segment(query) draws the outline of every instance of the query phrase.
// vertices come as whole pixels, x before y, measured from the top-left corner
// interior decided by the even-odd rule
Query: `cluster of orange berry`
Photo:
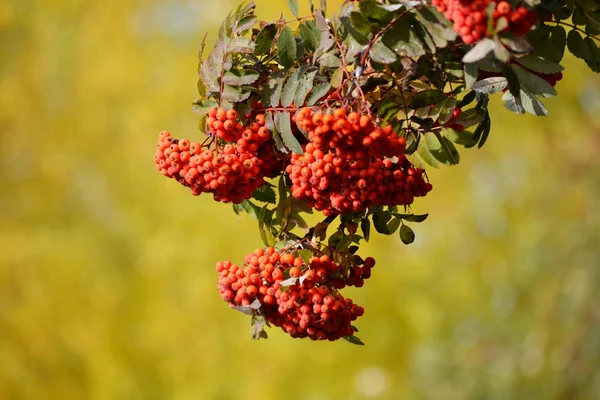
[[[208,144],[202,144],[184,139],[174,139],[168,131],[159,133],[158,149],[154,157],[156,167],[165,176],[173,178],[183,185],[189,187],[193,194],[212,193],[216,201],[238,203],[251,197],[253,191],[262,185],[265,177],[272,177],[280,174],[285,166],[285,161],[280,159],[275,152],[272,139],[266,127],[263,114],[248,115],[255,120],[245,127],[239,122],[237,112],[233,110],[226,111],[222,109],[213,108],[208,112],[207,124]]]
[[[388,126],[381,128],[375,125],[369,116],[353,112],[348,115],[345,109],[337,109],[331,114],[314,113],[308,108],[302,108],[296,117],[299,126],[308,133],[309,142],[305,147],[303,154],[293,154],[290,163],[286,169],[292,183],[291,190],[294,197],[305,201],[311,206],[327,215],[363,211],[372,206],[397,205],[408,205],[413,203],[414,197],[425,196],[432,188],[431,184],[424,181],[424,171],[413,167],[404,155],[405,139],[401,137]]]
[[[340,282],[357,285],[370,276],[375,260],[370,257],[363,261],[354,258],[351,265],[345,266],[334,262],[328,255],[312,256],[308,262],[292,251],[279,251],[272,247],[259,249],[245,256],[245,264],[240,268],[229,261],[217,262],[216,269],[219,274],[218,289],[224,301],[233,306],[248,306],[257,300],[260,302],[259,312],[263,314],[270,324],[280,327],[294,338],[303,338],[308,337],[314,340],[336,340],[345,336],[353,335],[355,331],[350,323],[364,314],[364,309],[338,293]]]
[[[433,5],[449,19],[453,24],[453,28],[461,37],[464,43],[471,44],[479,41],[489,35],[488,28],[488,22],[487,7],[495,0],[433,0]],[[510,31],[520,36],[527,34],[538,20],[538,15],[536,11],[530,10],[523,6],[514,8],[506,1],[499,1],[492,13],[493,23],[494,27],[500,18],[505,18],[508,24],[504,30]]]

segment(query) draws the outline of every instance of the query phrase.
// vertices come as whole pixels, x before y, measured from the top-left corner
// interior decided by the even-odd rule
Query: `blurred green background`
[[[251,341],[248,318],[227,308],[216,291],[215,261],[227,259],[240,262],[245,254],[261,246],[255,225],[247,216],[235,217],[229,205],[214,203],[210,196],[193,197],[188,190],[159,175],[152,161],[158,132],[166,128],[176,136],[197,136],[197,118],[189,111],[195,92],[197,52],[204,31],[212,33],[237,1],[175,0],[78,1],[74,0],[11,0],[0,2],[0,399],[444,399],[599,399],[600,391],[600,80],[579,60],[567,57],[565,79],[558,84],[559,97],[546,101],[551,117],[514,116],[495,99],[492,135],[483,150],[463,151],[461,166],[429,172],[435,191],[417,202],[414,211],[431,213],[425,224],[413,224],[418,240],[408,248],[396,237],[378,237],[360,251],[379,260],[372,278],[362,290],[346,290],[367,312],[357,324],[366,346],[292,339],[273,328],[267,341]],[[258,0],[258,15],[273,20],[286,6],[283,0]]]

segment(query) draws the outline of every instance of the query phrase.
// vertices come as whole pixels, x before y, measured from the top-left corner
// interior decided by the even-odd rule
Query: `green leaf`
[[[328,83],[324,83],[318,85],[313,88],[306,102],[306,105],[311,106],[313,105],[329,92],[330,88],[331,90],[331,85]]]
[[[443,131],[445,137],[449,140],[456,144],[464,146],[468,148],[472,147],[477,144],[477,141],[472,134],[465,130],[461,131],[456,131],[446,127]]]
[[[297,89],[294,98],[294,103],[297,108],[303,106],[307,96],[309,92],[313,87],[313,82],[317,72],[317,68],[312,68],[307,71],[301,75]]]
[[[426,54],[421,41],[412,25],[419,24],[414,17],[407,16],[399,21],[382,36],[382,41],[384,45],[391,49],[397,54],[402,57],[414,57]]]
[[[401,223],[401,219],[399,218],[392,218],[388,224],[387,227],[387,229],[390,235],[395,233],[398,229],[399,228]]]
[[[531,53],[534,49],[525,37],[520,36],[510,33],[505,33],[500,39],[501,43],[509,49],[515,54],[522,55]]]
[[[352,12],[349,16],[344,16],[339,19],[344,27],[355,41],[363,46],[368,44],[372,35],[370,33],[371,25],[360,13],[356,12]]]
[[[281,32],[278,39],[278,53],[279,63],[283,66],[287,68],[293,66],[296,60],[297,52],[297,47],[295,39],[292,32],[290,28],[286,26]]]
[[[228,53],[254,53],[255,45],[250,38],[242,37],[238,37],[231,40],[227,48]]]
[[[473,63],[483,59],[490,53],[493,51],[496,46],[496,42],[493,40],[488,38],[484,38],[475,45],[461,60],[465,63]]]
[[[295,17],[298,18],[299,14],[299,8],[297,0],[286,0],[287,2],[287,4],[290,10]]]
[[[201,116],[205,116],[211,108],[215,107],[219,104],[212,100],[199,100],[193,103],[192,110],[193,112]]]
[[[446,99],[446,96],[444,92],[439,90],[425,90],[414,95],[409,102],[408,107],[412,109],[417,109],[422,107],[431,105],[436,104],[441,101]]]
[[[259,215],[260,213],[261,207],[260,207],[248,200],[244,200],[241,204],[242,208],[253,218],[258,220]]]
[[[567,40],[567,45],[570,52],[576,57],[585,60],[589,60],[591,56],[589,48],[586,44],[582,36],[576,30],[571,30],[568,35]]]
[[[300,35],[305,46],[308,51],[314,52],[318,48],[320,40],[320,33],[316,27],[314,21],[310,21],[306,22],[302,22],[299,27]]]
[[[391,214],[386,211],[380,210],[375,212],[372,216],[373,221],[376,231],[379,233],[389,235],[388,226],[388,222],[391,218]]]
[[[268,204],[261,209],[258,221],[259,221],[259,233],[262,240],[266,247],[274,246],[277,241],[274,236],[272,232],[270,227],[272,222],[272,210],[268,210]]]
[[[520,84],[518,77],[512,68],[505,64],[502,69],[505,76],[507,80],[507,84],[510,92],[515,98],[519,98]]]
[[[481,134],[481,139],[479,140],[478,147],[479,148],[483,147],[488,138],[489,134],[491,130],[491,120],[489,116],[489,113],[486,113],[484,120],[480,125],[482,127]],[[510,95],[510,92],[506,92],[509,93]]]
[[[354,335],[351,335],[347,336],[342,337],[347,341],[352,344],[359,345],[363,346],[364,344],[361,339]]]
[[[263,84],[263,88],[261,94],[262,103],[265,105],[269,105],[272,107],[276,107],[280,105],[281,93],[282,95],[283,82],[285,78],[285,71],[277,71],[272,74],[267,81]]]
[[[521,93],[520,100],[521,98],[521,103],[526,112],[538,116],[547,116],[548,112],[542,102],[532,93],[526,88],[522,88]]]
[[[391,50],[382,43],[381,40],[377,40],[371,48],[369,52],[369,55],[373,61],[382,64],[389,64],[394,63],[397,59],[396,53]]]
[[[291,129],[291,120],[290,113],[286,111],[287,112],[277,112],[275,115],[275,124],[282,136],[282,139],[286,147],[296,154],[303,154],[303,150],[302,147],[298,141],[294,136]]]
[[[489,94],[493,94],[499,92],[503,90],[508,86],[508,82],[506,78],[498,76],[500,77],[492,77],[486,78],[476,82],[472,86],[472,90],[482,93]]]
[[[417,215],[413,214],[393,214],[396,216],[401,219],[406,221],[419,223],[424,221],[428,218],[428,214]]]
[[[420,158],[426,163],[435,168],[439,168],[440,164],[436,157],[432,154],[429,148],[429,144],[424,139],[420,140],[417,148],[417,152]],[[433,134],[430,132],[425,132],[428,133]],[[421,136],[425,137],[425,134]]]
[[[252,198],[258,201],[274,204],[276,203],[276,197],[275,192],[270,184],[264,184],[256,189],[252,194]]]
[[[561,26],[557,26],[541,25],[540,27],[530,32],[527,37],[529,41],[535,49],[535,54],[545,59],[556,63],[560,63],[563,57],[567,39],[567,35],[565,29]]]
[[[250,91],[246,91],[241,87],[224,84],[223,86],[223,90],[221,94],[222,99],[232,103],[242,102],[250,97],[251,93]]]
[[[259,74],[257,71],[241,69],[230,69],[223,74],[222,82],[226,84],[237,86],[245,85],[249,85],[255,82],[259,78]]]
[[[539,56],[533,54],[519,59],[518,63],[528,69],[542,74],[554,74],[562,71],[565,69],[560,64],[547,60]]]
[[[361,221],[360,228],[361,226],[361,231],[366,242],[367,241],[368,242],[370,237],[371,225],[370,220],[367,218],[362,218]]]
[[[484,117],[477,109],[473,108],[463,112],[459,115],[455,121],[455,124],[462,125],[464,129],[472,126],[478,124],[483,121]]]
[[[524,69],[517,65],[513,65],[512,68],[517,76],[520,83],[522,87],[526,88],[529,92],[535,95],[539,95],[546,98],[556,96],[557,92],[552,85],[542,78],[537,75],[530,72]]]
[[[306,70],[307,66],[305,65],[301,67],[293,70],[293,71],[284,84],[281,96],[281,105],[284,107],[289,107],[293,103],[295,95],[299,85],[299,80],[302,73]]]
[[[449,21],[438,11],[432,7],[425,7],[418,9],[415,13],[418,20],[429,34],[437,47],[442,48],[446,46],[448,42],[452,42],[456,39],[457,35]]]
[[[253,15],[249,15],[241,19],[238,23],[236,27],[236,32],[241,33],[249,29],[257,22],[257,18]]]
[[[340,67],[332,74],[330,83],[332,87],[336,89],[340,87],[342,82],[345,70],[343,67]]]
[[[464,74],[465,84],[467,89],[471,89],[474,83],[476,82],[479,70],[476,63],[474,63],[468,64],[468,63],[464,65]]]
[[[341,66],[342,64],[340,58],[331,53],[325,53],[320,57],[319,62],[323,67],[336,68]]]
[[[255,44],[254,55],[262,55],[267,53],[270,49],[273,44],[274,39],[277,33],[277,28],[276,24],[271,23],[263,27],[256,37]]]
[[[359,4],[359,9],[361,14],[365,16],[369,21],[374,22],[378,22],[384,25],[391,21],[394,15],[388,10],[383,7],[377,2],[373,0],[362,0]]]
[[[453,113],[456,106],[457,101],[455,96],[450,96],[443,100],[442,105],[440,109],[439,120],[439,124],[442,125],[446,124],[451,118]]]
[[[399,233],[400,238],[403,243],[407,245],[413,243],[415,239],[415,235],[411,228],[406,225],[403,224],[400,228]]]
[[[285,214],[285,210],[288,197],[288,193],[284,175],[279,178],[278,189],[278,201],[276,211],[276,217],[274,223],[278,225],[284,226],[288,221],[283,221]]]
[[[471,104],[474,99],[475,101],[476,96],[476,92],[474,91],[469,91],[460,101],[457,106],[457,107],[461,108],[465,107],[470,104]]]

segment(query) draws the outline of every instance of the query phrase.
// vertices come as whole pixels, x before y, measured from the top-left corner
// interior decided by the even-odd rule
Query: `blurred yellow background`
[[[215,261],[229,259],[240,263],[244,255],[261,245],[253,219],[233,215],[230,205],[213,203],[211,196],[196,197],[156,171],[152,160],[158,132],[166,128],[176,136],[195,137],[197,117],[189,111],[195,95],[197,52],[204,31],[212,33],[238,1],[174,0],[118,0],[97,2],[77,0],[11,0],[0,2],[0,217],[0,399],[488,399],[599,399],[600,391],[600,81],[581,61],[567,56],[564,80],[558,84],[559,97],[546,101],[551,117],[516,116],[505,110],[495,98],[491,138],[482,150],[462,151],[461,166],[429,172],[435,191],[415,204],[414,211],[431,213],[426,223],[413,225],[418,241],[405,247],[397,236],[376,238],[359,252],[378,260],[373,277],[362,290],[346,290],[367,312],[357,323],[366,346],[292,339],[279,330],[269,329],[269,341],[251,341],[248,318],[227,308],[216,290]],[[283,0],[258,0],[258,16],[271,20],[287,8]],[[330,4],[330,16],[339,2]]]

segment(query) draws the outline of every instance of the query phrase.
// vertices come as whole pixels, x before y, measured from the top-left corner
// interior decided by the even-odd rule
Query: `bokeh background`
[[[215,204],[209,196],[193,197],[188,190],[159,175],[152,162],[158,132],[166,128],[178,136],[198,136],[190,102],[195,99],[197,50],[205,30],[211,43],[218,25],[237,1],[177,0],[4,0],[0,4],[0,399],[446,399],[600,399],[600,80],[581,61],[567,56],[564,81],[558,84],[559,97],[547,101],[550,117],[515,116],[494,101],[492,135],[483,150],[463,151],[461,166],[429,172],[435,191],[415,205],[414,212],[430,212],[427,222],[414,226],[418,241],[405,247],[397,236],[376,238],[360,251],[379,260],[372,278],[362,290],[348,290],[367,313],[358,323],[366,347],[292,339],[272,328],[268,341],[251,341],[248,318],[227,308],[216,291],[216,260],[237,260],[261,245],[253,220],[233,215],[230,205]],[[286,8],[284,0],[257,0],[259,16],[272,20]]]

